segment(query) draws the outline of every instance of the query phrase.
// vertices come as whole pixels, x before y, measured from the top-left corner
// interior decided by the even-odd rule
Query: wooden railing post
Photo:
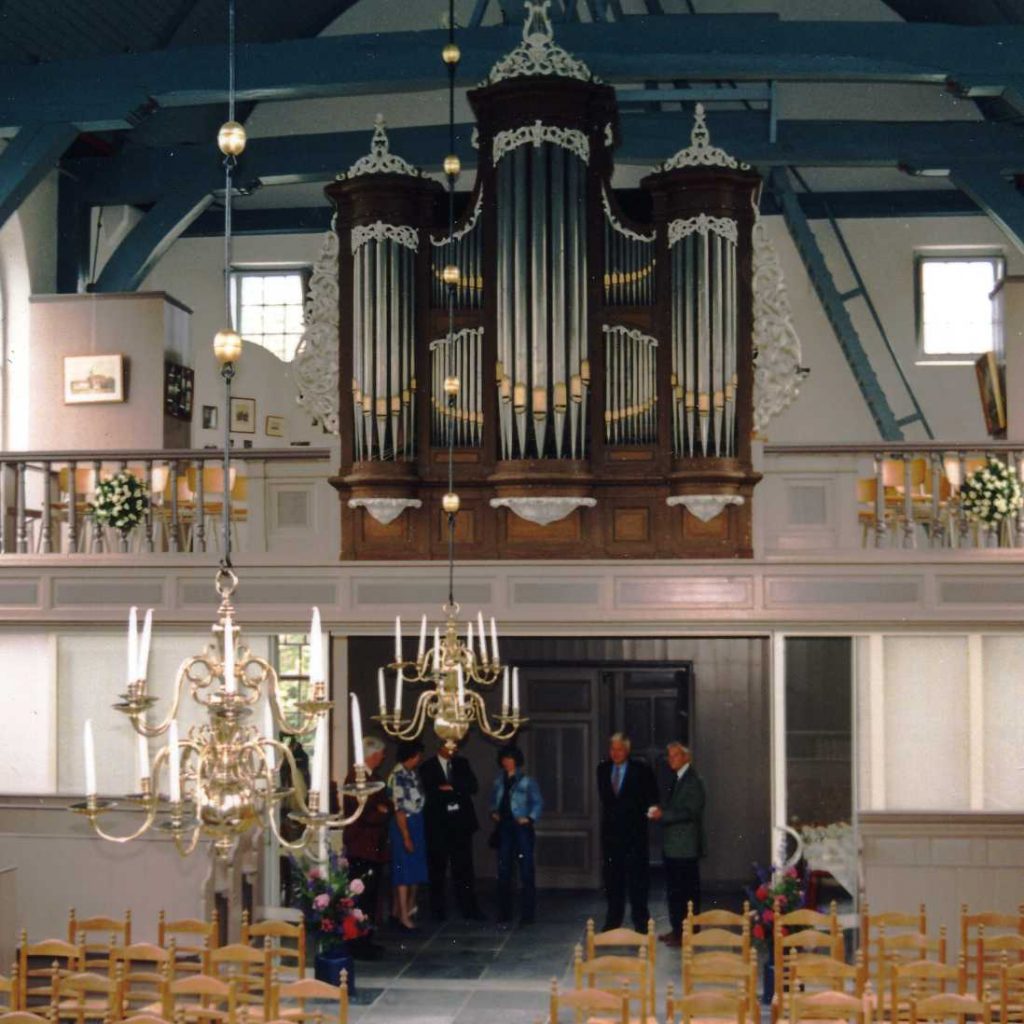
[[[94,513],[93,518],[93,537],[95,550],[97,553],[102,551],[104,546],[103,541],[103,528],[101,523]],[[93,479],[94,494],[98,489],[101,480],[102,462],[96,458],[93,462],[94,481]]]
[[[52,463],[43,462],[43,487],[41,507],[40,540],[40,549],[42,553],[47,554],[52,553],[51,485]]]
[[[874,531],[875,535],[875,547],[883,547],[886,533],[887,533],[885,498],[884,463],[884,454],[876,453],[874,457],[874,464],[876,484]]]
[[[902,453],[904,490],[903,501],[903,547],[916,548],[916,529],[914,513],[914,497],[912,489],[912,469],[913,461],[911,453]]]
[[[179,534],[178,481],[178,460],[171,460],[170,467],[171,509],[168,544],[169,550],[175,552],[180,550]]]
[[[148,552],[154,552],[153,515],[153,504],[154,500],[153,489],[153,460],[147,459],[144,463],[144,486],[147,497],[147,503],[144,524],[145,547]]]
[[[931,479],[931,498],[929,542],[932,547],[943,546],[945,535],[945,526],[941,513],[941,489],[943,477],[942,453],[933,452],[930,457]]]
[[[193,523],[193,545],[198,547],[199,551],[205,553],[207,549],[205,519],[205,459],[200,458],[196,467],[196,486],[194,498]]]
[[[77,549],[78,534],[77,513],[77,461],[72,461],[67,464],[66,471],[68,479],[68,553],[74,553]]]
[[[28,549],[28,540],[25,503],[26,497],[26,475],[27,465],[25,461],[19,460],[16,464],[16,490],[15,509],[16,521],[15,525],[16,535],[16,547],[17,553],[26,553]]]

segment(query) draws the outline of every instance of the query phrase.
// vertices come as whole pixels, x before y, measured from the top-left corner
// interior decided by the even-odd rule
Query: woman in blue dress
[[[423,812],[425,800],[418,773],[416,769],[422,757],[423,745],[417,740],[399,742],[396,753],[396,765],[388,781],[388,794],[393,802],[395,812],[390,822],[391,875],[393,891],[393,915],[400,929],[409,932],[416,931],[412,918],[416,911],[416,888],[428,879]]]

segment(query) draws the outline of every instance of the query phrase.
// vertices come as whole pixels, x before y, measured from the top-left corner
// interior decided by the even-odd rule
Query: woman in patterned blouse
[[[399,742],[396,754],[397,764],[388,781],[388,793],[396,810],[391,820],[391,874],[393,890],[393,914],[399,928],[408,932],[416,931],[411,918],[416,913],[416,890],[418,885],[426,882],[428,877],[423,812],[425,798],[416,769],[422,757],[423,745],[417,740]]]

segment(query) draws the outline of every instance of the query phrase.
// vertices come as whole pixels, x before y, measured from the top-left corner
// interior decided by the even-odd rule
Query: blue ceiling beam
[[[206,208],[214,198],[209,193],[197,195],[194,190],[187,188],[169,192],[136,224],[110,257],[99,276],[94,290],[100,292],[127,292],[136,290],[154,265],[169,247]]]
[[[628,17],[613,24],[569,22],[558,25],[558,43],[585,60],[606,81],[667,80],[784,80],[1005,83],[1019,80],[1024,24],[975,27],[885,22],[782,21],[773,15],[649,15]],[[0,65],[0,128],[33,122],[67,122],[89,130],[131,127],[151,109],[225,102],[226,87],[222,46],[197,46],[140,54],[114,55],[29,66]],[[438,55],[446,35],[442,30],[329,36],[238,47],[238,99],[243,102],[418,90],[437,87],[444,79]],[[520,41],[515,25],[461,30],[458,37],[463,54],[459,72],[461,82],[478,82],[495,62]]]
[[[713,142],[749,163],[761,166],[886,167],[949,167],[955,162],[979,164],[1008,173],[1024,170],[1024,133],[1010,124],[982,121],[929,122],[779,121],[775,142],[769,141],[769,115],[762,111],[721,111],[708,114]],[[82,200],[93,205],[148,205],[170,190],[188,184],[196,193],[220,189],[224,172],[213,144],[164,150],[135,149],[113,158],[87,158],[65,161],[64,169],[78,180]],[[240,186],[328,180],[368,151],[371,131],[361,131],[252,139],[240,160],[236,180]],[[616,154],[617,161],[655,165],[687,143],[693,116],[683,111],[633,113],[621,118],[622,143]],[[390,130],[391,150],[425,169],[436,169],[447,150],[447,126],[435,125]],[[471,124],[457,125],[456,150],[468,172],[475,166],[477,154],[470,144]]]
[[[54,170],[64,152],[77,136],[77,130],[70,124],[28,124],[21,128],[0,155],[0,227],[4,224],[48,173]]]
[[[1007,236],[1020,251],[1024,253],[1024,196],[1013,181],[990,169],[966,166],[954,166],[950,172],[951,181],[975,202]]]

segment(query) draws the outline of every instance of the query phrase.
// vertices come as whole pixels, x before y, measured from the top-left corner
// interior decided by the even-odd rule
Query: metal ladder
[[[919,422],[928,438],[933,439],[934,435],[900,362],[839,226],[826,205],[826,216],[856,285],[848,292],[840,292],[801,206],[786,169],[779,167],[770,172],[769,182],[791,235],[827,317],[833,328],[843,353],[882,438],[888,441],[904,441],[903,427]],[[900,379],[914,411],[898,419],[881,385],[847,308],[847,303],[856,298],[863,299]],[[806,191],[810,192],[794,170],[794,174]]]

